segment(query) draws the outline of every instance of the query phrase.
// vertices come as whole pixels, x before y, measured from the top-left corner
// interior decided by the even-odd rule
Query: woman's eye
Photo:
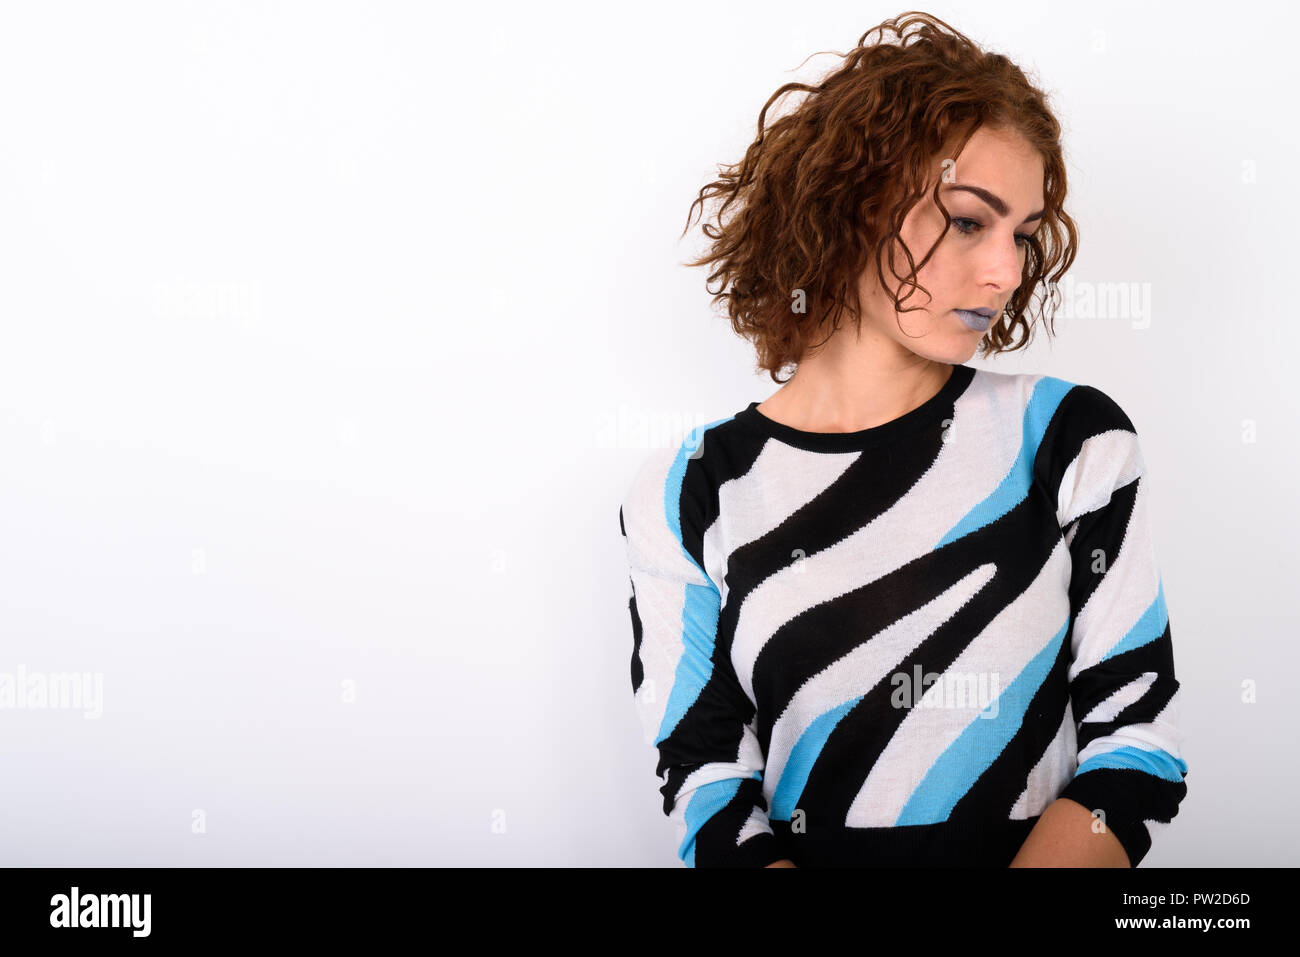
[[[954,218],[952,221],[953,225],[957,227],[959,233],[963,235],[971,235],[976,231],[983,228],[981,224],[973,220],[966,218]],[[1017,244],[1026,247],[1032,244],[1033,240],[1032,234],[1016,234],[1016,238]]]

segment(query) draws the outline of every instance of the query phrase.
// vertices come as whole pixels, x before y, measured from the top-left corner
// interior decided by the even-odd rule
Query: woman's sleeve
[[[1172,821],[1185,794],[1188,766],[1181,753],[1179,682],[1175,678],[1170,622],[1152,537],[1150,492],[1139,442],[1132,422],[1114,401],[1094,387],[1076,385],[1062,401],[1058,434],[1058,517],[1072,561],[1069,595],[1072,620],[1069,690],[1077,730],[1078,768],[1060,795],[1093,811],[1122,844],[1134,868],[1150,850],[1152,835]]]
[[[631,674],[635,706],[646,743],[658,748],[657,774],[663,781],[664,812],[678,825],[678,856],[690,867],[763,867],[783,857],[772,831],[762,790],[763,754],[752,723],[755,707],[738,683],[728,654],[716,646],[721,592],[703,569],[699,511],[683,507],[683,483],[692,460],[684,450],[664,451],[646,461],[620,509],[620,524],[630,571],[629,607],[633,638]],[[689,547],[683,540],[683,522],[688,530]]]

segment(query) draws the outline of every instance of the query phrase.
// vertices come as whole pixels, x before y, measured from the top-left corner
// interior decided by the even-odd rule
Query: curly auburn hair
[[[705,285],[719,279],[729,292],[709,290],[715,304],[725,298],[734,332],[754,342],[758,368],[782,385],[778,372],[802,359],[816,331],[830,318],[832,335],[845,308],[861,328],[857,282],[873,253],[881,287],[887,289],[881,257],[898,240],[909,264],[910,275],[894,277],[930,295],[916,280],[917,271],[927,263],[952,222],[935,182],[932,197],[945,217],[945,230],[918,265],[899,234],[908,209],[921,199],[938,156],[957,157],[979,127],[1017,132],[1041,153],[1044,165],[1045,216],[1040,232],[1030,239],[1020,286],[979,344],[980,356],[1019,349],[1029,342],[1033,330],[1024,317],[1034,293],[1049,272],[1050,310],[1055,310],[1056,284],[1073,263],[1077,250],[1077,229],[1063,208],[1067,182],[1058,124],[1044,96],[1006,56],[985,52],[960,33],[926,12],[908,11],[866,32],[842,64],[816,86],[791,81],[774,92],[759,114],[757,136],[740,163],[718,167],[722,178],[703,187],[688,211],[684,236],[696,207],[721,196],[717,229],[705,223],[702,230],[713,242],[707,255],[683,265],[718,264]],[[764,128],[766,114],[775,101],[792,90],[809,93],[795,110]],[[882,39],[889,28],[902,42],[863,45],[874,31]],[[802,291],[810,310],[796,313],[791,299]],[[901,306],[911,293],[891,296],[897,311],[915,311]],[[725,226],[721,218],[733,204],[735,211]]]

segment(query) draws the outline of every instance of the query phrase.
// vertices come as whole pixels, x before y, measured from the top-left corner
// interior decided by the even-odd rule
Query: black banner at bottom
[[[409,942],[414,934],[426,944],[455,943],[448,933],[475,933],[487,944],[557,932],[556,947],[572,943],[576,922],[594,937],[607,934],[612,922],[631,934],[710,937],[710,925],[734,940],[737,930],[764,929],[799,934],[807,944],[837,940],[824,936],[828,928],[851,927],[865,945],[877,930],[922,945],[937,938],[987,944],[1042,927],[1055,940],[1196,933],[1230,946],[1256,931],[1287,929],[1280,913],[1294,883],[1294,869],[824,869],[758,869],[754,872],[624,868],[432,868],[12,868],[0,870],[0,917],[8,942],[52,943],[62,936],[82,945],[212,944],[275,941],[327,944]]]

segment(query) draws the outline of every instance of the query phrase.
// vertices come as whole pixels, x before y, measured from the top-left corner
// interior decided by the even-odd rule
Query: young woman
[[[680,825],[679,856],[690,866],[964,865],[987,866],[1136,866],[1186,794],[1169,620],[1151,538],[1149,488],[1133,422],[1102,390],[1051,377],[977,370],[965,361],[1025,346],[1034,294],[1055,285],[1075,259],[1077,232],[1068,214],[1059,122],[1019,68],[928,15],[911,13],[879,25],[818,85],[786,84],[766,104],[747,155],[695,199],[722,198],[710,254],[690,265],[714,264],[734,330],[754,343],[759,364],[782,388],[645,460],[619,510],[631,575],[632,685],[646,740],[658,749],[665,812]],[[770,105],[792,89],[808,93],[796,110],[764,127]]]

